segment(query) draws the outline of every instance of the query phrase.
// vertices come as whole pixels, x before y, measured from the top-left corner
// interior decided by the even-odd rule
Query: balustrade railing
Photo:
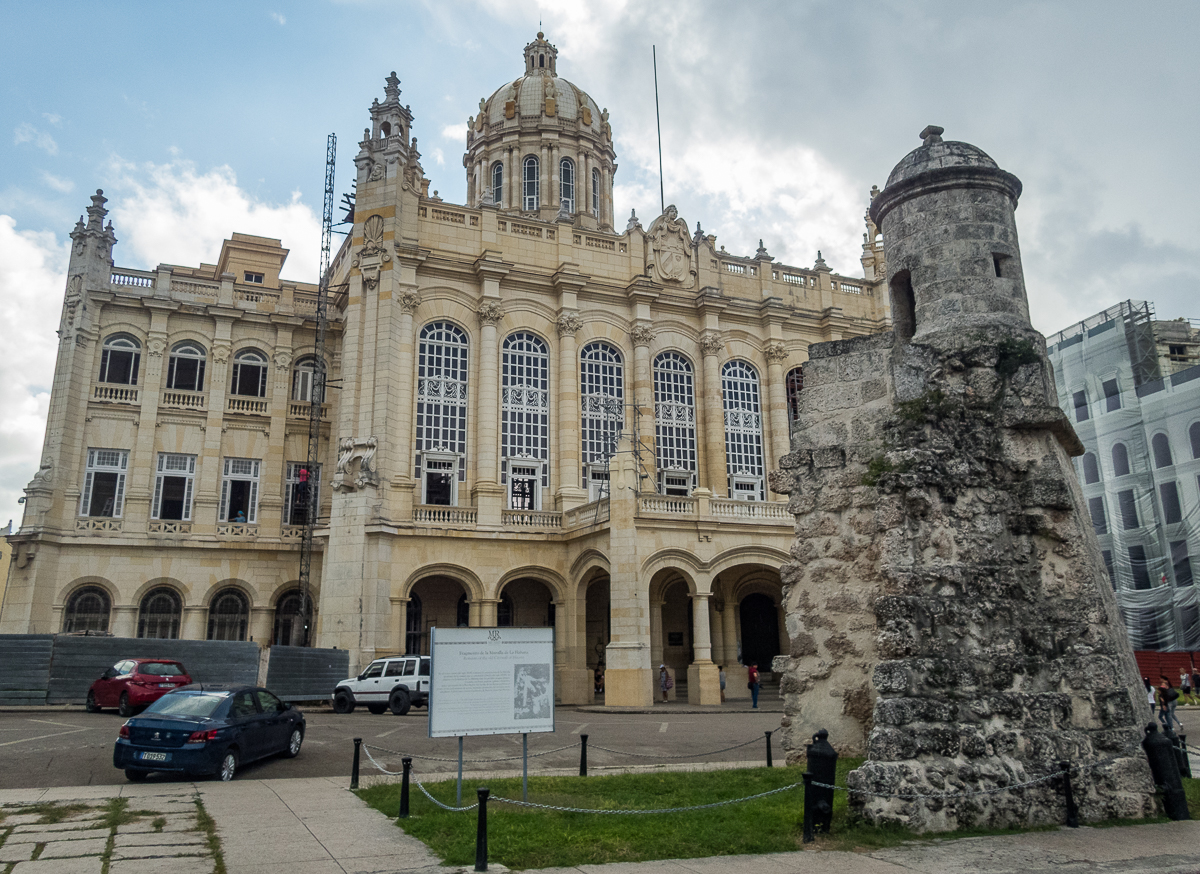
[[[759,519],[783,522],[794,522],[794,517],[787,509],[787,502],[768,502],[744,501],[725,499],[713,499],[710,503],[710,514],[716,517],[746,519]]]
[[[206,394],[202,392],[168,390],[163,393],[160,406],[174,408],[203,410],[206,406]]]
[[[139,399],[139,389],[134,387],[106,385],[94,385],[92,400],[96,402],[109,403],[137,404]]]
[[[310,403],[303,401],[290,401],[288,409],[288,416],[291,418],[301,418],[305,419],[309,418],[310,412]],[[329,403],[321,404],[320,420],[328,420],[329,414]]]
[[[677,515],[694,515],[698,513],[698,500],[691,497],[653,495],[639,497],[639,512],[658,513]]]
[[[120,533],[122,530],[123,521],[119,519],[105,518],[83,518],[75,520],[75,531],[94,533]]]
[[[178,279],[172,279],[170,286],[170,292],[173,297],[186,297],[210,302],[218,300],[219,295],[219,285],[210,283]]]
[[[504,510],[502,514],[502,524],[509,526],[532,528],[561,528],[563,513],[550,511]]]
[[[257,537],[259,530],[257,524],[230,523],[232,524],[218,524],[216,527],[216,534],[220,537]]]
[[[227,412],[254,415],[268,415],[268,402],[263,400],[239,397],[229,397],[227,400]]]
[[[414,522],[430,523],[440,525],[465,525],[474,526],[477,521],[477,510],[472,507],[453,507],[438,505],[418,505],[413,508],[413,516]]]
[[[601,500],[582,505],[563,512],[563,527],[573,527],[583,525],[588,525],[609,521],[609,499],[605,498]]]
[[[148,524],[148,532],[152,534],[157,534],[178,535],[182,536],[191,534],[192,528],[192,523],[188,522],[165,520],[151,520]]]
[[[122,271],[113,271],[110,275],[110,283],[115,286],[145,288],[154,288],[157,274],[145,271],[122,270]]]

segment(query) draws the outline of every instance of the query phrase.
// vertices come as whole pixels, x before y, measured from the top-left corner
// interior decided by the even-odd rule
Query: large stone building
[[[1200,648],[1200,592],[1195,584],[1194,569],[1200,565],[1200,330],[1192,319],[1157,320],[1150,302],[1125,301],[1048,337],[1060,405],[1071,420],[1087,452],[1074,461],[1108,573],[1134,647],[1143,650],[1192,650]]]
[[[809,344],[878,332],[890,325],[881,244],[868,220],[859,278],[835,275],[818,256],[812,268],[777,264],[762,246],[752,258],[731,255],[669,207],[645,229],[633,216],[618,229],[611,185],[617,168],[608,111],[557,74],[556,49],[540,35],[524,49],[524,74],[481,101],[467,138],[468,203],[454,206],[431,194],[395,74],[388,77],[358,149],[354,227],[332,263],[323,454],[314,572],[316,645],[349,649],[353,667],[384,653],[425,650],[434,625],[555,625],[558,692],[564,703],[591,700],[594,668],[604,664],[609,704],[647,705],[660,662],[677,672],[692,701],[718,702],[716,664],[731,666],[730,692],[746,696],[737,663],[769,664],[784,638],[779,571],[793,540],[793,517],[767,484],[765,475],[789,449],[789,422]],[[0,626],[6,633],[104,629],[118,635],[243,638],[284,644],[295,639],[307,415],[314,374],[315,286],[279,280],[287,252],[277,240],[234,234],[213,264],[142,271],[113,267],[114,232],[99,192],[75,231],[43,461],[31,484]]]

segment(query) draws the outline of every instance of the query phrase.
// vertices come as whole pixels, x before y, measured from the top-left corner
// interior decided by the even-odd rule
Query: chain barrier
[[[376,746],[376,751],[402,757],[406,756],[416,759],[452,763],[456,763],[460,760],[456,757],[450,758],[431,756],[426,756],[410,753],[404,753]],[[487,763],[509,761],[523,759],[522,755],[518,754],[513,756],[484,759],[463,759],[463,763]],[[579,741],[571,744],[550,750],[529,753],[527,758],[534,758],[574,748],[580,746]],[[362,748],[366,748],[365,742]]]
[[[681,807],[654,809],[592,809],[549,805],[504,798],[499,796],[492,796],[489,800],[518,806],[564,812],[623,815],[675,813],[709,809],[750,801],[788,791],[803,786],[802,782],[797,782],[787,786],[740,798],[706,804]]]
[[[680,755],[660,754],[645,754],[615,750],[602,747],[589,743],[589,750],[598,750],[614,754],[643,758],[666,759],[680,759],[709,756],[741,748],[752,744],[764,742],[762,736],[727,748],[701,753],[689,753]]]
[[[448,805],[433,797],[425,788],[419,779],[416,775],[415,770],[410,768],[410,777],[417,785],[420,790],[431,802],[445,810],[453,812],[462,812],[469,811],[478,807],[478,802],[469,806],[459,807]]]

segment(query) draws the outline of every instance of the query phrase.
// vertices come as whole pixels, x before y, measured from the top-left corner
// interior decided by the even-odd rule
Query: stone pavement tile
[[[115,840],[115,847],[120,848],[135,846],[182,847],[188,847],[200,845],[207,846],[207,838],[199,833],[151,833],[118,834]]]
[[[88,802],[120,796],[122,787],[118,785],[96,785],[94,786],[56,787],[40,790],[42,794],[38,800],[43,802],[82,801]]]
[[[565,869],[571,871],[585,872],[583,874],[689,874],[689,870],[676,860],[656,860],[658,861],[612,863],[597,865],[581,865],[574,869]]]
[[[183,847],[179,848],[155,846],[148,847],[134,846],[114,850],[112,858],[123,860],[159,858],[194,858],[202,856],[208,857],[207,847]]]
[[[41,821],[42,815],[38,813],[30,814],[17,814],[8,816],[3,819],[3,827],[22,825],[35,824]]]
[[[230,872],[240,872],[245,865],[262,864],[264,859],[270,860],[276,868],[286,867],[290,870],[294,863],[321,861],[332,861],[333,857],[313,839],[308,841],[284,841],[276,843],[260,842],[254,844],[232,845],[222,841],[222,852],[227,868]]]
[[[92,855],[102,855],[107,847],[107,838],[99,839],[76,840],[66,841],[54,841],[47,843],[39,859],[70,857]]]
[[[0,847],[0,864],[30,860],[37,845],[36,843],[14,843],[10,840]]]
[[[41,800],[47,790],[42,788],[26,788],[22,789],[0,789],[0,805],[19,805],[35,803]]]
[[[156,829],[153,823],[154,818],[148,817],[133,823],[118,826],[118,834],[154,833],[158,832],[167,833],[195,831],[198,827],[195,813],[189,816],[176,815],[172,817],[164,815],[167,820],[161,829]]]
[[[457,870],[436,865],[425,865],[415,866],[405,857],[383,856],[359,859],[344,859],[339,861],[346,874],[394,874],[401,871],[405,874],[444,874]],[[500,871],[504,868],[493,863],[489,865],[489,870]],[[463,871],[472,871],[472,865],[456,869]]]
[[[212,874],[215,868],[215,860],[210,857],[180,857],[174,858],[124,860],[114,860],[110,865],[109,874]],[[273,873],[278,874],[278,869]]]
[[[81,822],[68,822],[44,824],[24,824],[17,827],[17,833],[37,832],[41,833],[64,832],[77,831],[90,829],[95,830],[98,824],[93,820]],[[5,825],[11,824],[6,821]]]
[[[29,831],[15,830],[9,839],[25,842],[66,841],[87,839],[101,837],[107,838],[110,832],[108,828],[83,829],[52,831]]]
[[[14,868],[12,874],[101,874],[102,868],[102,860],[98,857],[83,857],[67,859],[52,859],[20,862]]]
[[[331,859],[322,860],[304,861],[289,863],[284,870],[289,874],[345,874],[346,870],[338,862]],[[255,864],[239,864],[236,869],[236,874],[280,874],[281,866],[274,861]],[[120,874],[114,870],[109,874]],[[143,874],[139,871],[130,874]],[[405,869],[405,874],[412,873]]]

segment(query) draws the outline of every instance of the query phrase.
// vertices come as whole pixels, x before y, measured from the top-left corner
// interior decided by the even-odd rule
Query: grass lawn
[[[616,815],[572,813],[524,808],[496,802],[494,796],[521,799],[521,780],[516,778],[488,781],[493,797],[488,806],[489,860],[516,869],[791,851],[802,848],[802,791],[801,787],[749,802],[705,810],[672,814]],[[675,772],[587,777],[529,777],[529,801],[550,805],[605,809],[661,808],[696,805],[751,795],[801,782],[802,768],[750,769],[707,772]],[[476,812],[447,812],[429,802],[414,784],[410,792],[411,818],[396,822],[409,834],[425,842],[448,865],[470,865],[474,863]],[[864,824],[849,825],[847,794],[836,792],[832,835],[818,837],[815,846],[825,849],[866,850],[922,839],[900,828],[879,828]],[[361,798],[390,817],[397,816],[401,785],[388,783],[358,791]],[[454,804],[454,780],[425,783],[432,795],[449,804]],[[1200,780],[1185,781],[1193,817],[1200,818]],[[940,835],[937,839],[1028,831],[1022,830],[973,830]],[[860,765],[861,759],[839,759],[837,784],[844,785],[847,772]],[[463,784],[464,805],[476,801],[475,785]]]

